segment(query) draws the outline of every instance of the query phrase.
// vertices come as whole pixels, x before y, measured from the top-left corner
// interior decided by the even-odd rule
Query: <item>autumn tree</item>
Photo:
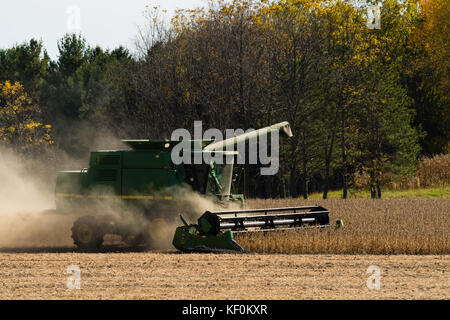
[[[50,71],[49,66],[50,62],[50,58],[44,48],[42,41],[32,39],[29,41],[22,44],[16,45],[11,48],[4,50],[0,50],[0,81],[4,82],[7,80],[14,82],[19,82],[25,86],[34,99],[39,100],[47,77],[48,77]]]
[[[358,81],[358,87],[353,96],[353,103],[358,107],[353,109],[355,114],[352,126],[352,147],[353,159],[358,170],[366,172],[369,177],[370,192],[372,198],[381,198],[381,181],[385,172],[389,171],[402,175],[414,172],[419,150],[418,141],[420,134],[417,129],[412,127],[414,112],[411,99],[402,83],[403,66],[406,62],[408,39],[413,30],[410,22],[415,13],[409,2],[400,3],[394,0],[386,0],[381,8],[382,25],[380,29],[365,29],[363,47],[358,56],[360,69],[362,73]]]
[[[450,152],[450,82],[449,78],[450,70],[450,45],[449,36],[450,6],[448,1],[442,0],[423,0],[416,3],[416,9],[419,13],[416,26],[410,41],[412,51],[410,57],[412,63],[409,68],[405,70],[407,75],[407,81],[410,95],[414,100],[416,113],[415,124],[421,127],[427,134],[420,140],[423,147],[422,153],[427,154]]]
[[[0,84],[0,144],[8,147],[20,154],[27,157],[33,157],[47,150],[54,143],[50,135],[51,125],[42,123],[42,112],[39,106],[33,102],[21,84],[17,82],[13,84],[9,81]]]

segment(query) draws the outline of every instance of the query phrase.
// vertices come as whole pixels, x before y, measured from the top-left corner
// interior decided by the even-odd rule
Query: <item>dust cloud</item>
[[[152,208],[149,214],[149,226],[150,242],[151,248],[164,250],[173,248],[172,243],[173,238],[176,228],[183,225],[179,215],[183,217],[188,224],[197,224],[197,219],[206,211],[218,211],[224,208],[212,197],[208,197],[195,192],[187,185],[172,187],[172,189],[159,192],[161,196],[171,193],[173,200],[165,202],[160,202]]]
[[[60,247],[73,246],[73,241],[71,237],[71,228],[74,222],[81,214],[63,214],[55,212],[55,204],[54,191],[56,179],[56,173],[61,170],[69,170],[87,168],[90,151],[98,149],[115,148],[127,149],[126,145],[106,129],[94,131],[91,126],[87,131],[87,125],[80,123],[78,128],[73,128],[71,138],[77,143],[85,147],[83,152],[79,152],[76,159],[60,149],[54,150],[51,159],[44,160],[40,158],[26,159],[18,155],[12,150],[4,146],[0,146],[0,248],[54,247]]]
[[[47,181],[42,177],[37,177],[43,172],[43,165],[39,161],[31,160],[24,160],[15,155],[11,150],[0,148],[0,247],[66,246],[71,244],[71,239],[67,232],[67,225],[71,223],[69,217],[55,216],[55,209],[52,181]]]
[[[116,201],[103,200],[78,213],[64,214],[56,212],[54,194],[56,171],[64,169],[79,169],[87,166],[87,160],[80,163],[63,154],[59,156],[58,163],[62,163],[62,167],[54,168],[50,165],[36,159],[32,160],[25,160],[6,148],[0,147],[0,248],[70,247],[74,247],[71,235],[71,229],[73,224],[80,216],[87,215],[107,214],[119,221],[139,230],[142,226],[146,226],[150,242],[150,248],[164,250],[173,249],[172,240],[176,228],[182,225],[181,214],[188,223],[197,223],[197,219],[206,211],[217,211],[225,209],[213,199],[195,192],[187,185],[174,187],[159,191],[155,195],[163,196],[172,195],[171,200],[163,200],[156,203],[144,213],[136,209],[122,205],[118,205]],[[109,244],[105,239],[104,245]]]

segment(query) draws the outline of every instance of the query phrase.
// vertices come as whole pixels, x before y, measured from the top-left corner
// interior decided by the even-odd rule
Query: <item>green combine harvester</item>
[[[72,237],[78,248],[97,248],[101,246],[107,234],[120,235],[126,244],[138,245],[151,243],[150,231],[156,228],[151,225],[155,220],[154,212],[158,211],[160,221],[165,218],[158,206],[162,204],[167,208],[179,198],[179,189],[188,186],[190,190],[209,197],[213,196],[219,202],[238,202],[244,206],[244,194],[233,194],[237,181],[233,163],[187,164],[175,165],[171,159],[171,150],[180,141],[123,140],[132,150],[98,151],[90,154],[89,168],[73,171],[58,172],[55,193],[57,211],[63,213],[87,213],[75,221],[72,230]],[[305,227],[325,227],[330,225],[327,209],[317,206],[250,210],[243,209],[231,211],[207,211],[198,218],[198,224],[189,224],[180,216],[184,225],[176,228],[173,243],[176,248],[184,252],[246,252],[233,239],[233,233],[241,232],[281,230]],[[237,152],[223,151],[228,146],[235,146],[239,143],[264,134],[269,134],[274,131],[285,133],[289,137],[293,136],[288,121],[218,142],[192,140],[193,144],[201,145],[201,150],[191,152],[206,152],[236,157]],[[165,212],[165,214],[172,217],[180,212]]]

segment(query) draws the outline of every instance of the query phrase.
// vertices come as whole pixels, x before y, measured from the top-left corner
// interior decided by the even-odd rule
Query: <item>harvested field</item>
[[[67,252],[51,253],[0,253],[0,298],[5,299],[271,299],[450,299],[450,255],[429,255],[425,256],[405,255],[388,256],[378,255],[324,255],[212,254],[193,254],[130,252],[113,253],[73,253],[67,248]],[[81,290],[67,289],[67,266],[76,264],[81,268]],[[368,265],[378,265],[381,271],[380,290],[369,290],[365,284],[370,274],[366,273]]]
[[[334,223],[338,219],[343,219],[345,227],[337,230],[333,228],[325,229],[315,229],[296,231],[288,231],[281,233],[262,233],[240,234],[236,235],[236,240],[245,248],[253,252],[266,253],[335,253],[358,254],[450,254],[450,199],[391,199],[387,200],[355,199],[342,200],[338,199],[320,200],[307,200],[290,199],[286,200],[249,200],[247,205],[251,208],[263,208],[317,204],[321,205],[330,210],[330,222]]]

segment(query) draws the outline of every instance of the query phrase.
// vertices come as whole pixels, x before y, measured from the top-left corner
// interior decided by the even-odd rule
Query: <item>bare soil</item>
[[[4,250],[0,255],[0,299],[450,299],[450,255],[346,255],[316,254],[306,255],[266,254],[183,254],[172,252],[143,252],[111,249],[111,252],[95,253],[73,252],[74,248],[44,249],[26,248]],[[78,265],[81,271],[81,289],[68,289],[66,285],[68,277],[67,268],[71,265]],[[366,269],[371,265],[379,266],[381,272],[380,289],[368,289],[366,282],[370,275]]]

